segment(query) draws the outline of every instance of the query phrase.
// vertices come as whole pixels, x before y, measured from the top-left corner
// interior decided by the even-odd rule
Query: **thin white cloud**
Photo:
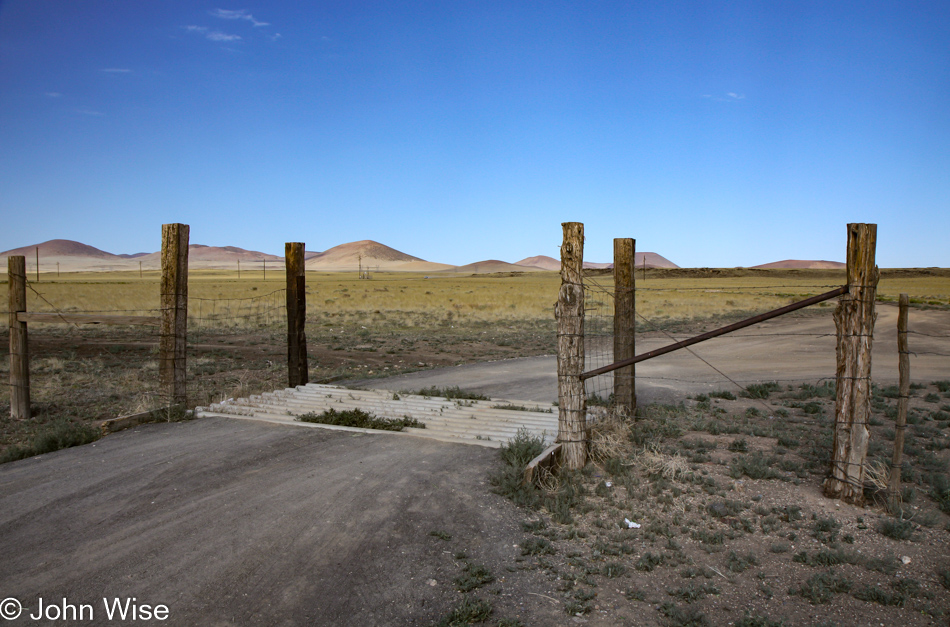
[[[235,20],[245,20],[251,22],[256,27],[269,25],[269,23],[260,21],[256,19],[244,9],[238,10],[215,9],[209,13],[215,17],[222,19]]]
[[[241,36],[234,34],[225,33],[218,30],[212,30],[207,27],[194,25],[187,25],[182,27],[187,31],[190,32],[204,35],[208,40],[216,42],[230,42],[242,40]]]
[[[131,73],[132,71],[131,69],[121,68],[104,68],[100,70],[105,73]]]
[[[45,95],[51,98],[60,98],[64,95],[63,94],[58,92],[46,92]]]
[[[206,36],[209,40],[217,42],[226,42],[237,41],[242,39],[242,37],[238,35],[229,34],[218,31],[212,31],[208,32]]]
[[[94,116],[102,116],[105,115],[101,112],[93,110],[77,109],[76,112],[83,115]]]
[[[737,102],[745,99],[746,95],[733,92],[729,92],[724,95],[703,94],[702,98],[718,102]]]

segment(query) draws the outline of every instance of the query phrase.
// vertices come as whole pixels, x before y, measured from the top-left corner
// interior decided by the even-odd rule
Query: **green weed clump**
[[[466,596],[453,610],[438,623],[438,627],[459,627],[484,622],[489,618],[493,610],[492,603],[473,596]]]
[[[743,618],[738,620],[734,623],[735,627],[784,627],[784,621],[780,620],[774,620],[755,614],[746,614]]]
[[[813,575],[800,586],[789,590],[789,595],[800,595],[814,605],[829,603],[836,593],[846,593],[850,591],[853,583],[844,576],[829,572]]]
[[[523,485],[524,471],[528,463],[544,451],[544,441],[542,437],[532,435],[525,429],[521,429],[514,438],[500,448],[500,456],[503,463],[501,467],[489,475],[489,481],[496,493],[510,499],[517,505],[534,509],[540,506],[542,499],[542,493],[533,484]]]
[[[757,451],[749,454],[734,457],[730,465],[730,476],[736,479],[740,478],[744,475],[752,479],[777,479],[782,476],[773,468],[774,460],[767,458]]]
[[[22,446],[13,446],[6,449],[0,457],[0,463],[5,463],[93,442],[101,437],[100,431],[88,425],[75,423],[67,419],[60,419],[37,433],[29,444]]]
[[[913,536],[914,530],[914,525],[910,521],[887,518],[880,521],[875,529],[882,535],[897,540],[909,540]]]
[[[419,396],[446,398],[448,400],[491,400],[488,396],[461,389],[458,386],[444,387],[433,386],[428,388],[424,388],[412,393]]]
[[[746,387],[742,394],[743,397],[755,399],[768,399],[771,393],[781,390],[781,386],[776,382],[766,382],[768,383],[756,384],[752,384]]]
[[[297,416],[296,421],[342,426],[393,431],[402,431],[405,427],[424,428],[424,424],[408,416],[398,419],[379,418],[361,409],[355,409],[339,411],[331,408],[321,413],[311,412]]]
[[[456,577],[454,581],[459,592],[466,593],[492,582],[496,579],[489,569],[482,565],[467,563],[463,568],[463,572],[460,576]]]

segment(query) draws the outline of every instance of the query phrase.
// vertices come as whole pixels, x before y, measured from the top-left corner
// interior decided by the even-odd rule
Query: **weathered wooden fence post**
[[[160,383],[170,406],[184,410],[186,403],[186,365],[188,282],[188,253],[189,225],[175,223],[163,225],[162,230],[161,328],[160,351]]]
[[[910,387],[910,369],[909,348],[907,336],[908,326],[909,294],[900,294],[899,301],[898,332],[897,336],[899,360],[899,391],[898,412],[895,428],[894,451],[888,485],[888,498],[891,503],[897,502],[900,496],[902,455],[904,444]]]
[[[613,362],[635,357],[635,261],[635,240],[630,238],[614,238],[614,331]],[[631,365],[614,371],[614,404],[625,416],[632,417],[636,409],[635,378],[635,366]]]
[[[25,256],[8,256],[8,293],[11,406],[11,418],[16,419],[26,419],[31,417],[29,370],[29,353],[27,323],[18,321],[17,314],[27,310],[26,289],[26,269]]]
[[[864,502],[863,489],[869,430],[871,378],[871,351],[875,318],[875,301],[879,272],[875,263],[876,241],[876,224],[853,223],[848,225],[847,278],[849,292],[841,297],[834,314],[837,331],[837,344],[836,397],[834,439],[830,473],[824,484],[824,495],[858,505]]]
[[[584,229],[582,223],[562,222],[563,240],[561,248],[561,275],[562,283],[556,308],[558,351],[557,365],[559,408],[559,426],[557,442],[562,443],[561,456],[562,463],[569,469],[579,469],[585,465],[587,453],[586,400],[584,383],[580,378],[584,365],[584,314],[583,253]]]
[[[288,371],[289,387],[294,388],[308,383],[308,363],[305,330],[306,310],[305,243],[285,243],[286,279],[286,304],[288,331]]]

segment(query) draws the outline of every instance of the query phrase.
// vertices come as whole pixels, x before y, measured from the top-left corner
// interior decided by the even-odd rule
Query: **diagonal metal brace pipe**
[[[848,286],[846,285],[825,293],[767,312],[755,316],[712,331],[618,362],[580,374],[580,380],[585,380],[598,375],[603,374],[681,349],[773,318],[843,295],[849,291]]]

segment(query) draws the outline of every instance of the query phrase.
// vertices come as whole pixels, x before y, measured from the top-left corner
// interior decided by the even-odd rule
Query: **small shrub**
[[[784,622],[780,620],[774,620],[754,614],[755,615],[746,614],[742,619],[738,620],[734,624],[735,627],[784,627]]]
[[[495,580],[494,575],[485,566],[471,563],[467,563],[463,568],[463,573],[454,580],[457,588],[460,592],[466,593],[492,582]]]
[[[801,596],[814,605],[829,603],[835,594],[849,592],[853,583],[845,577],[831,572],[815,574],[796,589],[790,589],[788,594]]]
[[[868,602],[873,602],[888,606],[904,607],[906,601],[906,597],[900,593],[892,594],[878,588],[865,585],[865,586],[851,594],[856,598]]]
[[[705,583],[700,586],[689,584],[674,590],[667,590],[668,594],[687,603],[691,603],[702,599],[709,595],[719,595],[721,591],[713,584]]]
[[[655,554],[648,552],[639,558],[635,567],[637,571],[652,572],[658,566],[662,565],[664,561],[664,558],[662,554]]]
[[[910,521],[887,518],[881,520],[876,527],[876,531],[882,535],[897,540],[909,540],[913,536],[914,526]]]
[[[745,438],[741,438],[732,441],[728,446],[728,450],[732,452],[748,452],[749,448],[747,440]]]
[[[61,419],[38,432],[34,437],[31,443],[25,446],[12,446],[6,449],[0,457],[0,463],[5,463],[52,452],[62,449],[78,446],[96,441],[102,435],[99,430],[87,425],[73,422],[67,419]]]
[[[671,627],[708,627],[709,621],[701,611],[689,606],[681,607],[671,602],[666,602],[660,606],[659,610],[668,620]]]
[[[616,578],[626,574],[626,566],[618,562],[606,563],[601,570],[602,575],[608,578]]]
[[[436,537],[444,541],[450,541],[452,538],[452,536],[444,531],[434,530],[429,532],[429,535]]]
[[[419,396],[434,397],[441,397],[450,400],[491,400],[488,396],[460,389],[458,386],[448,387],[443,387],[433,386],[428,388],[424,388],[412,393]]]
[[[780,477],[779,473],[773,468],[773,460],[767,458],[760,453],[754,452],[747,455],[734,457],[730,465],[730,476],[736,479],[740,478],[744,475],[752,479],[775,479]]]
[[[767,383],[757,384],[753,384],[746,387],[742,394],[744,397],[756,399],[768,399],[771,393],[779,391],[781,387],[777,382],[768,382]]]
[[[741,557],[736,551],[730,551],[727,557],[726,566],[731,572],[739,573],[743,572],[751,566],[759,564],[756,558],[751,552]]]
[[[522,543],[521,550],[521,555],[537,555],[554,554],[556,551],[554,545],[546,539],[541,537],[532,537],[527,539]]]
[[[424,424],[408,416],[398,419],[379,418],[361,409],[355,409],[339,411],[331,408],[321,413],[311,412],[297,416],[296,421],[333,425],[372,429],[395,431],[402,431],[405,427],[424,428]]]
[[[841,524],[833,517],[816,519],[813,527],[813,531],[812,535],[822,543],[830,544],[836,540]]]
[[[458,606],[453,609],[451,613],[444,617],[438,624],[439,627],[459,627],[472,624],[484,622],[489,618],[493,610],[491,603],[487,601],[479,599],[473,596],[465,596]]]
[[[709,395],[710,397],[733,401],[738,399],[733,393],[728,391],[723,390],[719,391],[710,392]]]

